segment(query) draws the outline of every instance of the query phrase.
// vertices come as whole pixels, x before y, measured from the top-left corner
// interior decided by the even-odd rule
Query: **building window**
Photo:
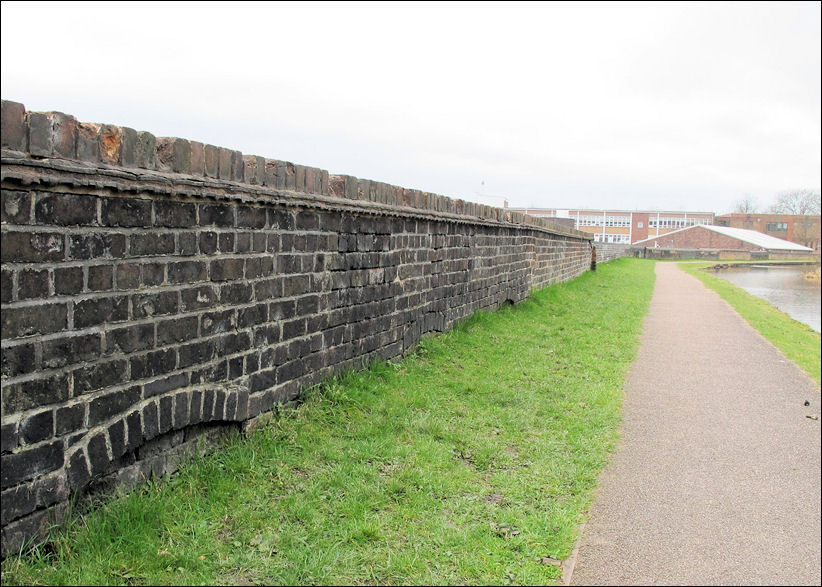
[[[788,222],[770,222],[766,224],[766,232],[786,232],[788,228]]]

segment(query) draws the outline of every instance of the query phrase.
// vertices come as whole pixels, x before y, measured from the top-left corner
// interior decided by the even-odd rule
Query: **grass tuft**
[[[573,281],[544,288],[519,305],[471,317],[447,334],[422,341],[414,355],[395,363],[378,362],[360,373],[349,373],[306,391],[304,403],[246,437],[229,437],[219,451],[186,466],[172,478],[116,498],[52,537],[50,554],[9,557],[2,565],[2,584],[505,584],[547,584],[556,580],[562,569],[539,562],[545,557],[566,559],[575,544],[578,525],[592,498],[592,491],[617,439],[624,377],[636,354],[643,316],[647,311],[654,281],[653,262],[622,258],[605,264]]]

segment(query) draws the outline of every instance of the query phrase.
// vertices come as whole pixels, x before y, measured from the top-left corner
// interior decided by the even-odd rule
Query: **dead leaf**
[[[168,550],[164,549],[159,551],[158,551],[157,555],[160,556],[166,556],[170,554]]]
[[[550,557],[542,557],[540,560],[540,564],[545,565],[557,566],[561,566],[562,562],[560,560]]]

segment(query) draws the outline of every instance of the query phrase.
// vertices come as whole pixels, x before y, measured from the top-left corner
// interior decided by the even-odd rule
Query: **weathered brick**
[[[51,410],[45,410],[29,416],[23,419],[20,426],[21,436],[25,443],[32,444],[51,438],[54,434],[54,412]]]
[[[100,291],[111,290],[113,287],[113,267],[110,265],[98,265],[89,267],[88,270],[87,289],[90,291]]]
[[[106,354],[118,352],[129,354],[138,351],[150,349],[154,347],[154,324],[139,324],[110,330],[106,334]]]
[[[108,426],[107,431],[108,436],[113,458],[116,459],[122,456],[126,451],[125,425],[123,420],[119,419]]]
[[[140,148],[140,140],[138,132],[132,128],[122,127],[120,139],[120,165],[133,168],[139,166]]]
[[[188,377],[184,374],[178,374],[166,378],[154,381],[145,385],[144,388],[144,397],[147,398],[165,393],[179,388],[184,387],[188,384]]]
[[[18,300],[47,297],[49,294],[49,275],[47,270],[42,270],[24,269],[18,273]]]
[[[197,337],[198,323],[198,316],[188,316],[186,317],[159,321],[157,325],[157,343],[160,347],[171,343],[188,341]]]
[[[156,234],[158,233],[135,234],[129,237],[128,242],[129,255],[139,257],[162,255],[169,255],[175,253],[175,242],[174,235],[170,233]]]
[[[142,445],[142,441],[143,435],[141,423],[140,412],[136,410],[129,413],[125,420],[127,429],[126,440],[126,451],[133,451]]]
[[[166,227],[187,227],[196,225],[196,206],[191,203],[185,203],[169,201],[157,201],[154,203],[155,209],[155,225]]]
[[[170,396],[165,396],[160,398],[159,407],[159,431],[162,435],[172,429],[173,423],[173,398]]]
[[[88,460],[91,470],[91,475],[96,477],[108,471],[110,461],[104,433],[100,432],[92,437],[89,441],[87,448]]]
[[[150,352],[144,355],[130,358],[131,375],[133,380],[159,376],[167,374],[175,368],[176,362],[176,352],[172,349],[167,349]]]
[[[3,388],[2,399],[3,413],[8,414],[19,412],[30,409],[43,407],[68,400],[68,379],[66,375],[61,374],[8,385]]]
[[[33,372],[36,368],[35,345],[33,344],[20,344],[2,349],[2,375],[8,377],[13,377],[19,375]]]
[[[219,148],[212,145],[205,145],[204,149],[205,177],[217,178],[219,174]]]
[[[191,166],[191,147],[188,140],[177,138],[170,138],[162,137],[156,139],[157,168],[163,171],[170,171],[178,173],[189,173]]]
[[[100,160],[104,163],[111,165],[119,165],[120,159],[122,131],[119,127],[112,125],[101,125],[99,131],[98,137],[99,141]]]
[[[206,276],[206,264],[199,261],[182,261],[168,264],[167,269],[167,278],[170,283],[190,283],[204,280]]]
[[[234,227],[234,207],[226,204],[199,204],[199,225],[205,226],[213,225],[221,227]]]
[[[68,459],[66,471],[69,484],[75,491],[81,489],[87,484],[91,477],[90,468],[85,455],[82,450],[79,449],[74,451]]]
[[[193,175],[197,176],[201,176],[205,175],[205,152],[203,143],[194,141],[190,141],[190,168],[189,172]]]
[[[125,290],[136,289],[139,287],[140,281],[141,265],[134,263],[122,263],[116,265],[115,269],[116,281],[116,286],[118,290]]]
[[[43,341],[42,346],[42,363],[45,368],[58,368],[77,363],[94,359],[100,356],[101,350],[101,338],[98,333],[92,334],[64,337]]]
[[[61,441],[47,444],[0,457],[0,487],[6,488],[35,477],[54,471],[63,465],[64,461],[63,446]]]
[[[234,234],[231,232],[224,232],[219,234],[218,235],[218,251],[225,253],[225,252],[232,253],[234,250]]]
[[[4,232],[0,238],[0,245],[2,249],[0,256],[3,263],[14,262],[18,263],[33,262],[50,262],[63,260],[65,255],[65,243],[62,235],[56,233]]]
[[[62,436],[78,430],[84,427],[85,419],[85,413],[86,405],[81,403],[71,406],[64,407],[57,409],[56,414],[55,427],[57,437]]]
[[[165,280],[165,275],[166,265],[163,263],[146,263],[141,265],[141,281],[144,286],[149,287],[162,284]]]
[[[217,333],[229,331],[236,328],[236,321],[235,310],[230,309],[214,312],[209,312],[202,315],[201,320],[201,335],[206,336]]]
[[[156,139],[153,134],[146,132],[138,132],[137,141],[137,167],[152,170],[156,168]]]
[[[34,112],[28,112],[28,152],[35,156],[46,157],[51,157],[53,150],[53,142],[52,125],[51,121],[46,113]]]
[[[26,111],[23,104],[5,100],[2,100],[2,106],[0,106],[0,136],[2,140],[2,147],[18,151],[27,151],[27,145]]]
[[[143,441],[147,441],[155,437],[160,433],[159,426],[159,415],[157,403],[151,402],[144,406],[142,410]]]
[[[101,221],[103,225],[108,226],[135,227],[147,227],[151,225],[151,210],[152,206],[150,200],[130,198],[102,198],[101,203]]]
[[[174,429],[181,429],[189,424],[189,416],[190,412],[189,401],[189,392],[179,392],[174,395]]]
[[[109,297],[83,300],[74,304],[74,322],[75,328],[82,328],[116,322],[122,321],[128,319],[128,298],[124,296]]]
[[[178,296],[177,292],[171,291],[161,291],[157,293],[136,294],[132,296],[132,305],[133,315],[135,319],[168,314],[172,314],[178,312]]]
[[[240,258],[226,259],[221,258],[210,263],[210,279],[213,281],[225,281],[238,279],[243,277],[244,265],[244,259]]]
[[[126,366],[126,361],[122,360],[115,360],[96,365],[79,369],[73,372],[74,395],[78,395],[91,391],[114,385],[122,381]]]
[[[11,452],[17,448],[19,444],[19,430],[17,422],[11,422],[4,424],[0,427],[0,452],[5,453]]]
[[[108,258],[122,258],[125,252],[125,246],[126,240],[124,235],[107,233],[109,234],[91,234],[69,235],[69,257],[73,259]]]
[[[55,303],[32,306],[16,307],[6,306],[0,309],[0,313],[4,338],[15,338],[37,334],[47,334],[60,331],[67,328],[67,306],[62,303]]]
[[[13,300],[13,272],[10,270],[2,269],[0,272],[0,301],[6,303]]]
[[[31,209],[30,211],[32,197],[31,193],[20,191],[3,189],[0,193],[0,198],[2,202],[0,205],[0,222],[4,223],[19,224],[29,224],[31,221]]]

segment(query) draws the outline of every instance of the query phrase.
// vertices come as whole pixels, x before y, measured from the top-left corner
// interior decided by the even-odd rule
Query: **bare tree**
[[[816,215],[820,214],[820,192],[807,189],[797,189],[778,193],[776,201],[770,208],[770,212],[778,214],[809,215]]]
[[[759,205],[756,199],[749,194],[746,194],[734,203],[732,212],[734,213],[753,214],[758,212]]]

